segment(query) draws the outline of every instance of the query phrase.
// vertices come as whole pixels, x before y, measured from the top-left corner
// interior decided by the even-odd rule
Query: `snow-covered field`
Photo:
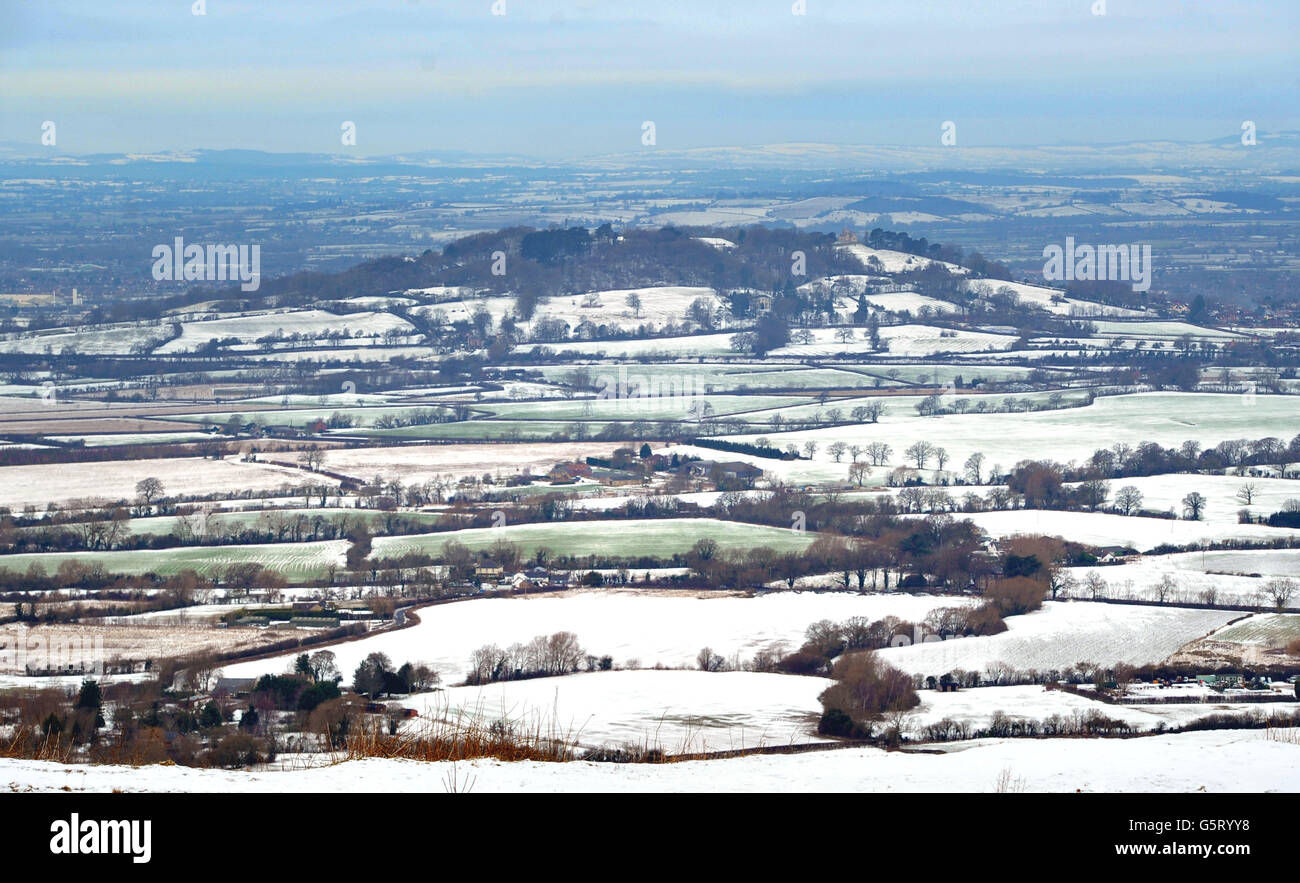
[[[67,766],[45,761],[0,759],[0,781],[14,792],[34,791],[313,792],[388,792],[433,793],[468,788],[474,793],[645,792],[816,792],[883,793],[995,792],[1002,778],[1014,789],[1029,792],[1294,792],[1300,789],[1300,746],[1257,731],[1204,731],[1133,739],[988,740],[960,745],[938,756],[860,748],[662,764],[633,764],[506,762],[487,759],[450,763],[373,759],[291,771],[248,772],[166,766]]]
[[[474,721],[485,726],[502,719],[523,732],[539,732],[591,747],[631,744],[659,748],[669,753],[715,751],[820,741],[815,732],[822,708],[816,697],[832,682],[822,678],[763,673],[641,670],[598,672],[491,684],[480,687],[455,687],[434,693],[414,695],[400,704],[418,709],[422,720]]]
[[[329,477],[264,463],[244,463],[233,457],[220,460],[197,458],[172,458],[57,464],[17,465],[0,467],[0,504],[20,511],[28,503],[41,508],[46,504],[86,498],[133,501],[137,498],[136,484],[144,478],[155,477],[161,481],[167,495],[202,495],[247,490],[275,490],[286,484],[295,487],[310,483],[338,484]]]
[[[903,671],[934,677],[960,669],[984,673],[988,667],[1001,665],[1017,671],[1059,671],[1083,661],[1109,667],[1121,662],[1136,665],[1159,663],[1190,641],[1197,640],[1241,614],[1228,611],[1079,602],[1046,602],[1040,611],[1007,618],[1008,631],[990,636],[960,638],[886,649],[880,655]]]
[[[597,324],[616,325],[621,328],[634,329],[642,325],[657,328],[669,323],[681,325],[688,309],[696,299],[704,299],[714,311],[725,308],[714,289],[706,287],[676,286],[657,286],[645,288],[610,290],[587,293],[568,298],[562,297],[552,298],[539,306],[536,319],[550,314],[575,326],[586,318]],[[641,302],[639,314],[626,303],[629,295],[635,295]],[[596,307],[582,307],[583,302],[593,295],[600,305]]]
[[[540,345],[565,351],[572,351],[585,355],[604,353],[609,357],[665,356],[670,357],[719,357],[734,353],[730,343],[734,332],[623,340],[566,341],[562,343],[524,344],[515,349],[519,352],[528,352]]]
[[[694,286],[654,286],[642,288],[598,291],[550,298],[540,302],[531,321],[519,323],[526,329],[533,328],[540,319],[559,319],[569,325],[571,330],[588,320],[597,325],[609,325],[634,330],[640,326],[659,328],[670,322],[681,326],[687,310],[696,299],[703,298],[716,310],[724,307],[713,288]],[[449,322],[470,322],[476,310],[484,310],[492,316],[494,325],[499,325],[502,318],[515,312],[515,298],[510,296],[494,296],[441,302],[417,308],[416,312],[430,318],[440,313]],[[627,298],[634,293],[641,301],[639,312],[628,305]],[[592,305],[585,305],[592,296],[596,302]]]
[[[934,417],[884,415],[879,423],[782,433],[763,433],[779,446],[815,439],[821,446],[815,460],[837,469],[835,474],[847,475],[847,464],[834,464],[825,448],[837,439],[856,445],[880,440],[893,446],[892,466],[903,462],[902,452],[915,441],[926,440],[945,447],[953,463],[961,464],[972,452],[984,453],[986,466],[1000,464],[1007,470],[1022,459],[1044,459],[1063,462],[1086,460],[1095,450],[1123,443],[1134,446],[1145,440],[1174,448],[1190,438],[1209,448],[1226,439],[1272,436],[1289,439],[1297,433],[1297,400],[1288,396],[1260,396],[1250,404],[1237,395],[1202,393],[1146,393],[1100,397],[1090,406],[1047,411],[954,415]],[[1114,483],[1115,490],[1126,482]]]
[[[1172,340],[1185,336],[1201,339],[1227,340],[1242,337],[1234,332],[1176,321],[1160,321],[1095,321],[1097,337],[1122,338],[1132,338],[1146,340]]]
[[[340,330],[352,338],[359,333],[364,337],[381,336],[388,331],[414,332],[414,326],[405,320],[387,312],[359,312],[341,316],[321,310],[304,310],[182,323],[182,335],[155,350],[160,354],[185,352],[201,346],[211,340],[237,338],[245,344],[279,331],[287,336],[292,334],[317,335]]]
[[[1258,574],[1264,577],[1300,577],[1300,549],[1281,549],[1277,550],[1214,551],[1169,556],[1167,560],[1180,570],[1204,572],[1210,574]]]
[[[119,433],[93,434],[77,436],[46,436],[53,441],[62,442],[80,441],[87,447],[96,447],[121,445],[177,443],[203,441],[211,438],[209,434],[197,432],[158,432],[154,433]]]
[[[893,274],[923,269],[933,263],[938,263],[953,272],[968,273],[966,269],[950,263],[913,255],[905,252],[883,249],[876,249],[865,245],[854,243],[855,244],[838,245],[837,248],[846,252],[861,261],[863,265],[869,269],[873,266],[873,258],[886,273]]]
[[[1173,582],[1167,601],[1202,602],[1212,595],[1220,603],[1248,604],[1270,607],[1274,604],[1263,592],[1269,578],[1300,576],[1300,549],[1287,550],[1254,550],[1235,552],[1194,552],[1145,557],[1120,566],[1076,567],[1069,570],[1078,585],[1070,592],[1077,597],[1087,597],[1086,580],[1094,573],[1105,582],[1102,597],[1154,599],[1156,588],[1166,577]],[[1300,607],[1300,595],[1291,599],[1289,606]]]
[[[514,444],[370,447],[355,449],[335,449],[324,452],[324,469],[369,479],[377,474],[387,481],[397,478],[406,484],[424,482],[439,476],[481,476],[485,473],[508,475],[518,473],[524,466],[532,466],[535,474],[549,470],[556,463],[577,460],[608,451],[610,444],[605,442],[565,443],[538,442]]]
[[[1266,647],[1285,647],[1287,643],[1300,637],[1300,615],[1284,613],[1269,613],[1255,615],[1216,632],[1211,636],[1211,640],[1260,645]]]
[[[1033,509],[962,514],[996,539],[1019,534],[1040,534],[1064,537],[1073,541],[1100,546],[1130,546],[1140,552],[1165,544],[1183,546],[1205,542],[1232,540],[1247,540],[1257,542],[1300,537],[1300,530],[1270,527],[1266,525],[1195,521],[1129,516],[1107,513],[1043,510]]]
[[[169,336],[165,323],[122,326],[107,328],[100,327],[83,330],[57,330],[15,335],[0,341],[0,352],[40,354],[49,351],[57,355],[69,348],[82,355],[127,354],[136,346],[151,347],[164,341]]]
[[[28,661],[35,665],[95,665],[118,659],[157,660],[200,651],[227,652],[251,648],[278,640],[283,637],[267,630],[237,628],[221,629],[199,626],[182,627],[114,626],[62,624],[36,626],[31,628],[8,626],[0,631],[0,649],[7,649],[0,656],[0,675],[19,676]],[[26,686],[47,686],[49,678],[26,679]]]
[[[802,644],[807,625],[822,619],[841,621],[856,615],[876,620],[890,615],[917,622],[932,609],[969,603],[957,598],[899,594],[867,595],[839,592],[770,593],[751,598],[721,593],[699,594],[675,592],[578,590],[558,594],[475,600],[423,608],[418,625],[333,647],[346,682],[368,652],[385,652],[398,666],[404,661],[423,661],[436,666],[445,685],[463,681],[471,652],[486,644],[508,645],[559,631],[573,631],[589,654],[613,656],[617,667],[694,667],[696,654],[705,646],[729,659],[738,654],[745,661],[762,649],[782,644],[790,652]],[[295,657],[287,655],[273,659],[232,664],[225,669],[228,676],[250,677],[286,669]]]
[[[1022,303],[1030,304],[1057,315],[1072,316],[1142,317],[1147,314],[1140,311],[1100,304],[1095,302],[1064,297],[1064,290],[1042,286],[997,280],[973,280],[967,284],[970,291],[986,297],[1005,288],[1010,288]]]
[[[1182,499],[1192,492],[1201,493],[1207,500],[1201,518],[1205,523],[1238,527],[1237,513],[1244,508],[1256,516],[1264,516],[1282,510],[1288,500],[1300,500],[1300,479],[1260,478],[1180,473],[1117,479],[1110,482],[1112,494],[1120,488],[1129,485],[1137,487],[1143,496],[1142,509],[1171,511],[1181,516],[1183,511]],[[1251,504],[1246,504],[1239,495],[1248,485],[1253,495]],[[1295,429],[1300,431],[1300,416],[1297,417]]]
[[[955,331],[922,324],[907,324],[881,327],[879,331],[882,341],[887,341],[887,354],[893,356],[926,357],[941,353],[980,353],[1010,349],[1018,338],[1012,335],[960,330]],[[864,328],[856,328],[854,340],[845,342],[837,339],[838,328],[810,329],[815,341],[807,344],[795,343],[773,350],[770,355],[783,357],[835,356],[854,353],[871,354],[875,351]]]
[[[813,401],[809,396],[703,394],[703,383],[686,385],[680,381],[653,391],[650,378],[636,378],[634,371],[627,375],[627,384],[639,383],[638,389],[649,394],[641,395],[629,388],[626,394],[622,391],[623,380],[616,370],[593,371],[593,379],[604,391],[604,398],[557,401],[483,404],[483,408],[505,418],[569,420],[583,419],[604,420],[685,420],[692,413],[691,409],[708,406],[715,417],[807,404]]]
[[[518,544],[526,560],[539,548],[548,548],[553,555],[581,555],[606,554],[632,557],[643,555],[667,558],[688,552],[697,540],[707,537],[716,540],[721,551],[737,552],[765,545],[779,552],[801,552],[816,539],[816,534],[783,528],[711,519],[673,519],[592,521],[579,524],[560,522],[534,523],[391,537],[377,537],[373,544],[373,556],[396,558],[411,553],[435,554],[449,541],[459,542],[474,550],[485,549],[502,540]]]
[[[892,292],[867,295],[864,299],[874,307],[891,312],[909,312],[916,316],[927,309],[936,314],[954,314],[960,312],[960,308],[951,303],[914,292]]]
[[[1167,728],[1177,727],[1213,714],[1251,715],[1260,711],[1265,715],[1290,715],[1300,708],[1300,703],[1271,703],[1213,702],[1177,704],[1108,704],[1059,689],[1049,690],[1040,685],[968,688],[956,692],[918,691],[922,703],[907,716],[907,731],[920,739],[925,726],[945,718],[969,723],[972,729],[986,727],[996,711],[1019,720],[1041,721],[1056,714],[1069,720],[1077,714],[1101,713],[1110,718],[1122,720],[1141,731],[1153,731],[1162,724]]]

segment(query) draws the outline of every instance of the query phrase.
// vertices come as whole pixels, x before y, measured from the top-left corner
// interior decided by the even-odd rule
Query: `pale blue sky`
[[[1093,0],[806,0],[807,15],[792,15],[792,0],[599,2],[595,0],[504,0],[506,15],[491,15],[492,0],[239,0],[206,0],[207,15],[192,15],[190,0],[0,2],[0,141],[38,144],[44,119],[58,123],[58,149],[75,153],[220,148],[339,152],[341,121],[354,120],[361,155],[444,149],[568,158],[639,149],[642,120],[655,120],[659,148],[812,141],[933,146],[941,120],[956,120],[966,146],[1235,138],[1243,119],[1254,119],[1262,132],[1300,128],[1300,0],[1106,0],[1106,15],[1092,15]]]

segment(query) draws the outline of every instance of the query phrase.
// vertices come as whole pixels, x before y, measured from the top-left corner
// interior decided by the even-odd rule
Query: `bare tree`
[[[714,672],[721,671],[725,668],[725,660],[721,655],[714,653],[710,647],[704,647],[698,653],[696,659],[696,663],[700,671]]]
[[[314,445],[301,452],[298,458],[298,462],[301,467],[314,472],[321,470],[324,460],[324,452]]]
[[[1138,488],[1133,485],[1126,485],[1118,490],[1115,495],[1115,505],[1125,516],[1130,515],[1141,507],[1144,497]]]
[[[841,441],[837,441],[829,445],[827,449],[836,463],[841,461],[843,456],[847,449],[847,444]]]
[[[1182,499],[1182,503],[1185,517],[1189,520],[1200,520],[1205,510],[1206,504],[1206,498],[1198,492],[1191,492]]]
[[[904,451],[904,455],[913,461],[918,469],[923,469],[926,465],[931,457],[935,454],[935,447],[927,441],[922,440],[916,442],[910,446]]]
[[[1173,593],[1177,590],[1178,586],[1177,582],[1172,574],[1165,573],[1155,587],[1157,599],[1159,603],[1164,603],[1172,598]]]
[[[1258,484],[1251,482],[1246,482],[1241,485],[1238,490],[1236,496],[1238,501],[1247,506],[1252,505],[1258,492]]]
[[[152,506],[153,502],[164,495],[164,487],[160,479],[153,477],[146,477],[138,482],[135,487],[137,493],[144,501],[147,506]]]
[[[1269,581],[1264,588],[1265,595],[1272,601],[1275,608],[1281,610],[1287,607],[1295,593],[1297,585],[1295,581],[1289,578],[1277,578]]]
[[[1103,577],[1094,571],[1089,574],[1084,582],[1084,588],[1087,592],[1090,599],[1096,600],[1105,596],[1108,589],[1108,585]]]
[[[892,448],[889,444],[879,441],[869,443],[866,447],[866,452],[871,460],[872,465],[877,466],[885,464],[893,452]]]
[[[1105,503],[1110,491],[1110,484],[1105,479],[1093,478],[1080,483],[1078,490],[1080,501],[1091,509],[1095,510],[1102,507]]]
[[[978,451],[970,455],[965,462],[964,467],[967,480],[972,484],[978,485],[982,483],[981,476],[984,455]]]
[[[851,419],[860,423],[876,423],[883,410],[883,406],[881,402],[872,400],[863,405],[857,406],[851,409],[850,414]]]

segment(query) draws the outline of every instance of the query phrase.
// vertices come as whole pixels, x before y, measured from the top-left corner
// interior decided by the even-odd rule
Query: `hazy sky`
[[[1105,15],[1093,15],[1092,0],[805,0],[806,15],[793,15],[792,0],[642,0],[502,0],[506,15],[492,15],[493,0],[206,0],[206,15],[193,15],[192,0],[85,2],[0,0],[0,140],[39,145],[43,120],[56,122],[58,150],[142,152],[206,147],[378,154],[431,150],[521,153],[556,159],[641,149],[641,122],[654,120],[659,149],[801,141],[936,146],[943,120],[956,121],[961,145],[1092,143],[1161,138],[1189,141],[1237,136],[1242,120],[1253,119],[1262,132],[1300,128],[1300,0],[1105,0]],[[356,147],[343,147],[339,128],[345,119],[356,123]]]

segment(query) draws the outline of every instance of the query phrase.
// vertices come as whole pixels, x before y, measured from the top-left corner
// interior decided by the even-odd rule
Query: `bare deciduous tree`
[[[1272,601],[1275,608],[1281,610],[1287,606],[1295,593],[1297,585],[1295,581],[1289,578],[1277,578],[1269,581],[1264,588],[1265,595]]]
[[[1115,506],[1123,515],[1130,515],[1141,507],[1144,499],[1143,495],[1135,485],[1126,485],[1118,490],[1115,495]]]

